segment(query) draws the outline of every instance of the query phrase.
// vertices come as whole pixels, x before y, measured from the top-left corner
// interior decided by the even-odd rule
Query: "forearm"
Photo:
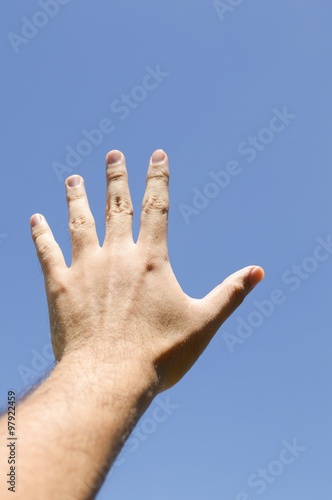
[[[50,499],[76,500],[93,498],[129,433],[154,396],[152,377],[133,363],[105,363],[77,351],[65,357],[56,367],[48,380],[18,407],[17,428],[17,497],[29,500]],[[1,498],[11,498],[2,480],[0,494]],[[6,419],[0,421],[0,436],[6,433]],[[5,463],[6,447],[1,446],[1,464]]]

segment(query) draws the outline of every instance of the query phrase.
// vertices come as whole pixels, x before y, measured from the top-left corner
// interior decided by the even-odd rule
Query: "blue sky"
[[[30,237],[29,216],[38,211],[46,216],[70,264],[70,243],[63,183],[68,172],[83,175],[101,239],[103,234],[105,188],[104,159],[108,149],[121,149],[126,156],[132,196],[136,211],[134,230],[136,236],[149,156],[155,148],[163,148],[168,153],[171,167],[169,249],[173,268],[185,293],[200,298],[232,272],[247,265],[259,264],[266,270],[265,280],[226,322],[192,370],[176,387],[160,395],[143,417],[97,498],[106,499],[256,500],[330,499],[332,344],[331,282],[332,270],[332,180],[331,169],[332,137],[331,4],[319,0],[226,1],[217,4],[207,0],[94,2],[85,0],[51,3],[28,0],[8,4],[0,22],[1,35],[2,89],[0,216],[1,300],[0,401],[4,403],[8,389],[24,390],[51,365],[48,318],[42,275]]]

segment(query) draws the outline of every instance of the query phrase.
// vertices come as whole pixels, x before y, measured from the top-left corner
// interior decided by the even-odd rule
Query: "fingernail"
[[[69,177],[66,182],[68,187],[72,188],[80,186],[81,182],[82,182],[82,178],[80,176],[76,175]]]
[[[106,163],[107,161],[107,165],[114,165],[118,163],[122,160],[122,154],[119,150],[115,150],[108,153]]]
[[[249,276],[251,287],[254,288],[264,277],[264,271],[261,267],[257,266],[254,268],[253,268]]]
[[[154,163],[160,163],[164,161],[166,157],[166,156],[165,152],[161,149],[157,149],[153,154],[151,158],[151,162]]]
[[[32,228],[37,226],[43,223],[43,218],[40,214],[36,214],[30,218],[30,224]]]

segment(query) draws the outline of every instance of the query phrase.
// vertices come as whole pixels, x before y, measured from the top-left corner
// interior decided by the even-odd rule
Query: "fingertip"
[[[123,160],[123,156],[124,156],[121,151],[117,150],[112,150],[108,152],[106,156],[106,165],[114,165],[119,163]]]
[[[151,157],[151,162],[152,164],[161,163],[165,161],[167,157],[167,156],[164,150],[162,149],[156,149]]]
[[[251,271],[249,277],[251,287],[253,288],[257,285],[264,279],[265,273],[263,269],[259,266],[255,266]]]
[[[30,219],[30,224],[31,228],[34,228],[38,226],[43,225],[45,220],[43,216],[40,214],[34,214]]]
[[[83,184],[83,179],[81,176],[77,175],[73,175],[67,178],[65,183],[67,188],[74,188],[78,187]]]

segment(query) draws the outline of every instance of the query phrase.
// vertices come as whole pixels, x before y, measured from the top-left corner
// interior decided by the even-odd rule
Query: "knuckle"
[[[38,245],[37,252],[39,259],[44,262],[45,261],[47,260],[52,250],[51,246],[49,243],[43,242]]]
[[[155,169],[151,169],[148,171],[147,178],[148,181],[153,179],[156,180],[166,182],[168,185],[169,177],[169,169],[164,166],[163,168]]]
[[[133,208],[131,203],[126,199],[120,196],[115,196],[115,197],[111,199],[108,207],[107,208],[107,219],[108,219],[114,215],[120,214],[124,215],[133,216]]]
[[[167,214],[168,212],[169,207],[168,202],[167,200],[155,194],[152,194],[146,198],[143,203],[143,207],[142,208],[144,213],[148,214],[152,212],[158,212],[163,214]]]
[[[47,268],[51,260],[51,256],[57,243],[48,241],[44,239],[42,239],[43,234],[41,234],[36,237],[35,241],[36,243],[37,253],[39,260],[44,268]]]
[[[117,181],[125,180],[127,176],[126,171],[125,169],[117,168],[118,169],[108,168],[106,174],[107,172],[107,180],[112,182]]]
[[[48,280],[48,291],[52,296],[57,297],[64,295],[67,291],[67,287],[65,282],[63,278],[59,276],[55,277],[51,278],[53,279]]]
[[[80,214],[70,220],[69,226],[71,231],[76,231],[76,230],[93,228],[95,224],[93,219],[92,219],[88,216],[84,214]]]
[[[227,284],[227,289],[230,302],[237,304],[235,305],[239,305],[242,303],[246,296],[246,289],[243,283],[236,281],[230,280]]]
[[[85,193],[83,192],[79,192],[71,193],[73,192],[68,192],[67,194],[67,198],[68,202],[72,202],[84,200],[86,197]]]
[[[52,250],[53,248],[53,244],[46,238],[47,234],[45,230],[36,235],[34,239],[36,244],[37,254],[40,260],[44,261],[48,256]]]

